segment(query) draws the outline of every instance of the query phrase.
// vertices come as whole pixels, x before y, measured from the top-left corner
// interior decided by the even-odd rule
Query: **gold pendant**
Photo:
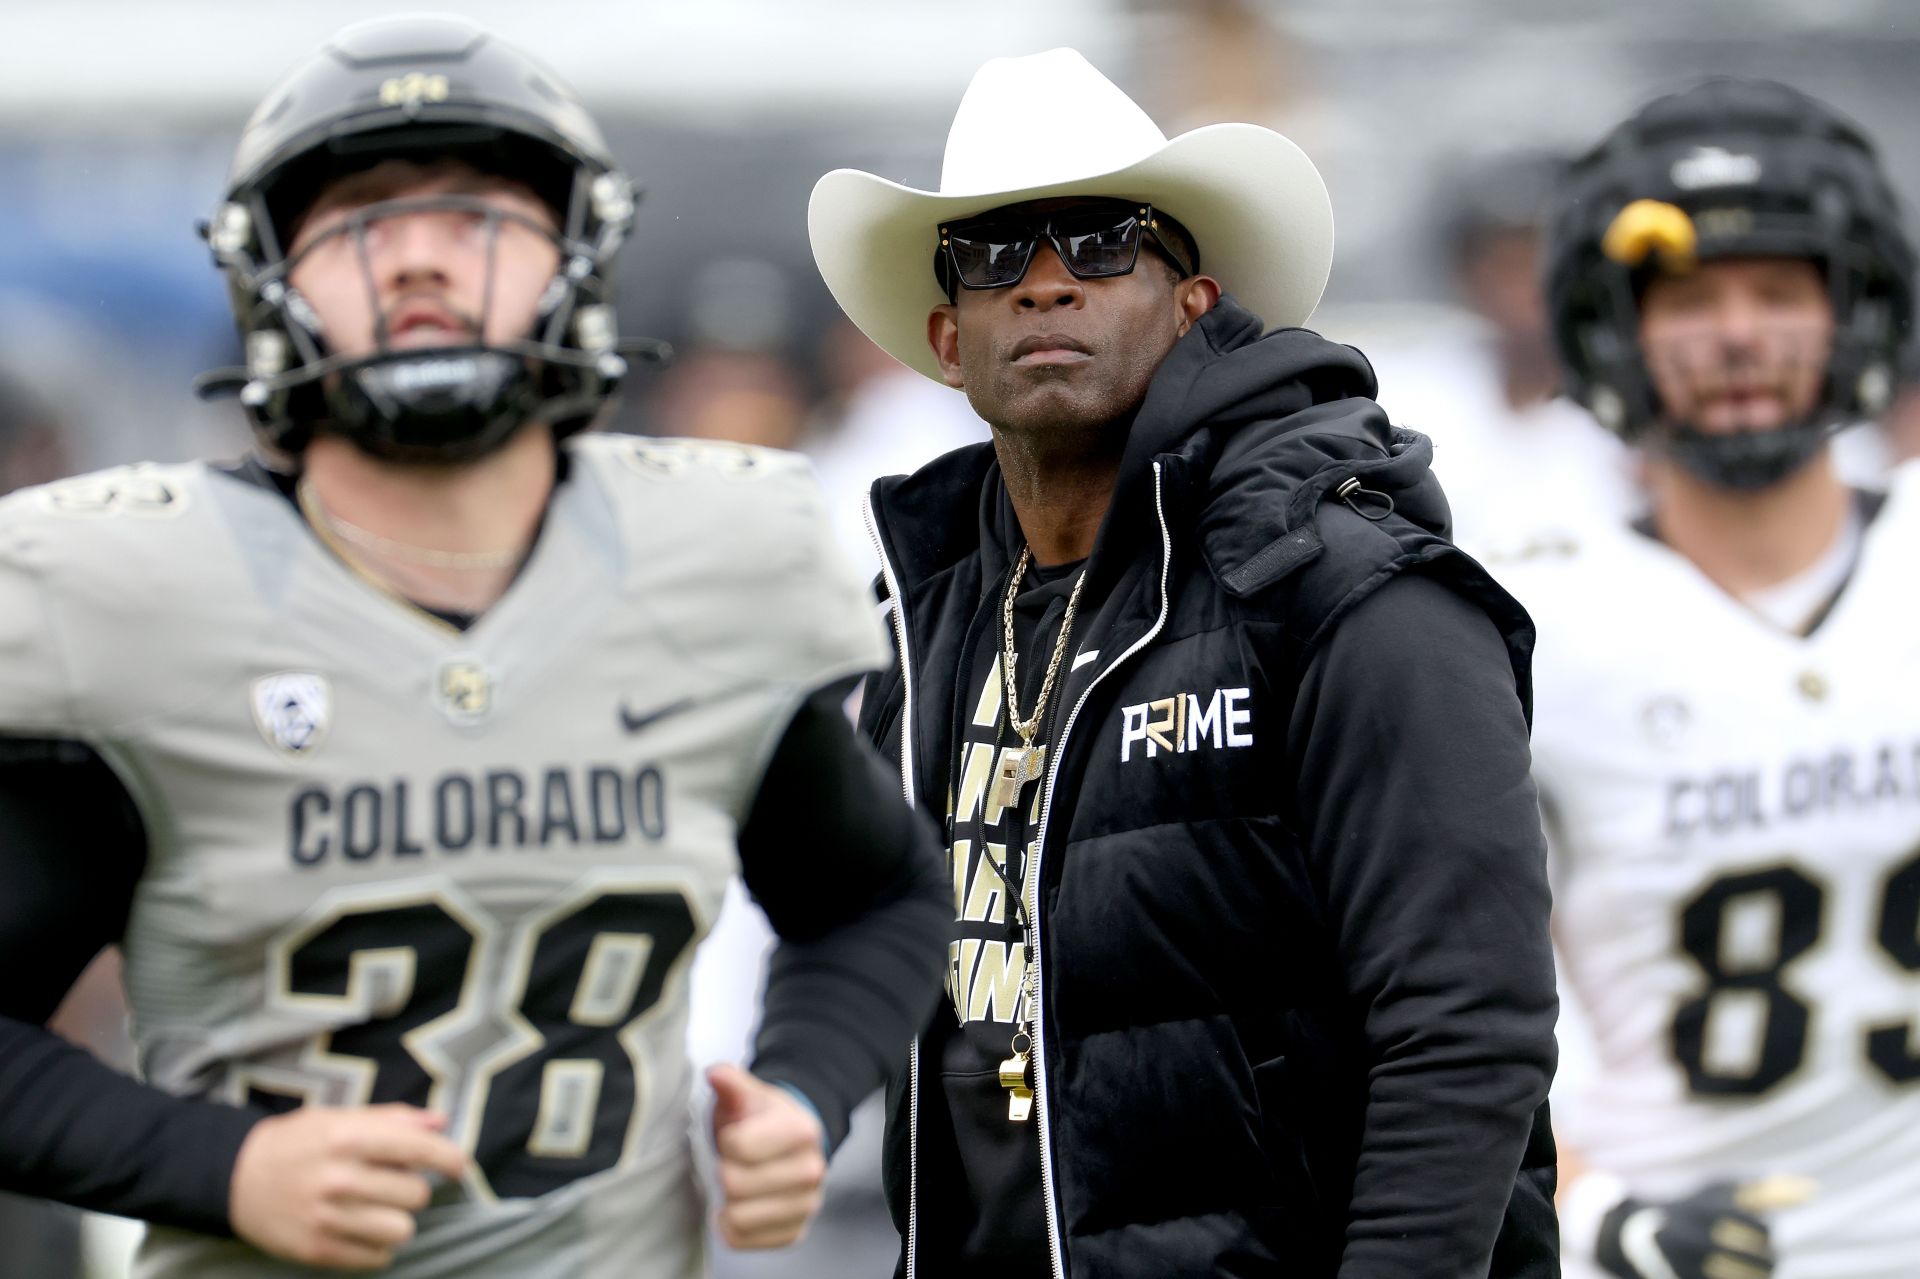
[[[1016,1053],[999,1064],[999,1078],[1001,1085],[1009,1091],[1008,1106],[1008,1118],[1010,1122],[1025,1122],[1029,1120],[1033,1104],[1033,1090],[1026,1084],[1028,1057],[1026,1053]]]
[[[1042,746],[1008,749],[1003,753],[993,785],[992,802],[995,808],[1004,809],[1016,806],[1021,792],[1026,785],[1039,778],[1044,770],[1046,747]]]

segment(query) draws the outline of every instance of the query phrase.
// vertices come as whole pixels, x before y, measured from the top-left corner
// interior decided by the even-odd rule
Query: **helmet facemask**
[[[1723,487],[1749,492],[1776,484],[1815,458],[1829,436],[1845,422],[1832,411],[1824,386],[1832,358],[1831,322],[1785,319],[1755,324],[1733,334],[1720,330],[1713,321],[1673,326],[1656,338],[1642,333],[1639,352],[1658,407],[1658,417],[1640,433],[1647,448],[1670,458],[1702,480]]]
[[[277,252],[282,235],[264,195],[258,259],[241,249],[223,252],[217,238],[243,220],[228,209],[208,234],[236,289],[251,294],[247,376],[240,397],[272,444],[296,452],[315,429],[346,435],[374,454],[404,461],[453,462],[483,456],[531,420],[575,428],[591,418],[627,370],[601,265],[610,262],[630,223],[634,199],[624,180],[611,172],[595,177],[583,197],[597,206],[588,218],[560,210],[561,230],[472,194],[435,194],[384,200],[354,208],[289,256]],[[369,240],[390,230],[394,219],[437,215],[470,222],[485,261],[479,305],[468,315],[447,299],[424,293],[464,332],[461,342],[397,343],[389,325],[414,295],[384,301]],[[326,268],[351,271],[373,322],[372,351],[335,350],[318,312],[297,283],[321,254],[334,258]],[[502,234],[537,237],[553,251],[553,270],[524,329],[508,337],[495,320]],[[593,240],[579,238],[578,229],[589,222],[598,229]]]

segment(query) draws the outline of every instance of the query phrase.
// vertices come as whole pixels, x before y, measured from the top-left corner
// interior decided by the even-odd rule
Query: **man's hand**
[[[467,1154],[441,1133],[446,1117],[404,1104],[348,1108],[306,1107],[258,1122],[242,1143],[231,1178],[229,1217],[236,1235],[268,1253],[310,1265],[349,1270],[375,1270],[391,1265],[396,1250],[414,1237],[416,1213],[428,1204],[432,1191],[426,1172],[457,1179],[467,1167]]]
[[[716,1097],[712,1124],[724,1201],[716,1219],[722,1239],[735,1249],[766,1249],[789,1245],[800,1239],[820,1205],[827,1162],[823,1147],[824,1132],[817,1116],[787,1090],[761,1080],[737,1066],[721,1064],[708,1068],[707,1077]]]
[[[1610,1273],[1625,1279],[1771,1279],[1777,1262],[1768,1226],[1761,1214],[1805,1201],[1812,1193],[1812,1184],[1800,1178],[1770,1177],[1751,1183],[1715,1182],[1682,1199],[1659,1204],[1633,1198],[1622,1199],[1602,1220],[1595,1259]]]

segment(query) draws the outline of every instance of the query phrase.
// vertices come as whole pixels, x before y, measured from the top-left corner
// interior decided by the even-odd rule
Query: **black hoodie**
[[[1300,329],[1260,336],[1260,321],[1225,298],[1168,354],[1135,417],[1113,500],[1096,540],[1053,719],[1036,851],[1026,873],[1038,878],[1037,1124],[1047,1251],[1057,1276],[1279,1275],[1442,1279],[1557,1275],[1552,1144],[1545,1117],[1555,1013],[1544,855],[1526,745],[1530,624],[1520,607],[1447,540],[1448,515],[1424,437],[1386,422],[1364,357]],[[1018,546],[991,446],[981,444],[875,485],[871,504],[901,661],[869,684],[862,726],[899,757],[910,794],[941,818],[957,777],[964,637],[997,598]],[[928,1063],[918,1053],[891,1096],[888,1182],[909,1275],[960,1274],[950,1255],[917,1246],[957,1207],[954,1161],[917,1123]]]

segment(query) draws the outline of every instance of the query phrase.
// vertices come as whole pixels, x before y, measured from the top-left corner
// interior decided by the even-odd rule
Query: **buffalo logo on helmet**
[[[447,75],[415,72],[391,78],[380,84],[379,99],[385,105],[393,106],[421,102],[444,102],[450,95],[450,85]]]
[[[1719,146],[1701,145],[1675,162],[1669,173],[1676,187],[1689,191],[1712,187],[1748,185],[1758,182],[1762,174],[1761,161],[1752,155],[1735,153]]]

